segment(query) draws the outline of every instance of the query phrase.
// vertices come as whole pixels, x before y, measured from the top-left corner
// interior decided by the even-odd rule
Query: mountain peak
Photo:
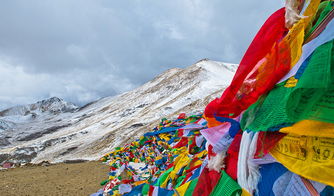
[[[49,103],[52,102],[50,103],[59,102],[65,101],[63,99],[56,97],[52,97],[50,98],[36,102],[39,103],[46,103],[47,102]]]
[[[227,69],[228,71],[235,72],[238,66],[238,64],[237,64],[222,62],[215,61],[205,58],[195,63],[194,66],[197,66],[202,68],[210,72],[216,73],[219,68],[219,72],[220,71],[223,69]]]
[[[52,98],[45,99],[32,104],[15,106],[4,110],[0,112],[0,117],[9,116],[18,116],[16,115],[22,116],[26,116],[30,114],[32,114],[33,118],[35,118],[37,114],[42,113],[48,112],[52,114],[55,114],[68,112],[72,112],[78,109],[78,106],[77,106],[72,103],[67,102],[60,98],[56,97],[50,97]]]

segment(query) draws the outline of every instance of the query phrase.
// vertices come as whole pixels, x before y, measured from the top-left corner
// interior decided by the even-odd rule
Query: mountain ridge
[[[23,115],[25,116],[29,114],[33,111],[46,112],[54,113],[67,112],[72,112],[78,109],[79,107],[72,103],[64,101],[63,99],[56,97],[50,97],[52,98],[45,99],[32,104],[14,106],[0,111],[0,117],[16,115]]]
[[[14,125],[11,132],[5,130],[0,133],[0,163],[6,161],[11,161],[20,163],[27,162],[37,163],[46,160],[52,162],[59,162],[70,159],[95,159],[114,147],[132,140],[143,133],[151,130],[156,123],[163,117],[172,117],[182,112],[201,112],[209,101],[220,94],[229,84],[232,79],[237,66],[236,64],[223,63],[204,59],[184,69],[176,68],[167,70],[150,81],[139,87],[131,91],[116,96],[103,98],[80,108],[76,107],[73,111],[65,112],[52,113],[52,115],[41,115],[33,121],[20,121]],[[0,116],[0,120],[8,120],[8,116]],[[3,144],[1,147],[1,140]]]

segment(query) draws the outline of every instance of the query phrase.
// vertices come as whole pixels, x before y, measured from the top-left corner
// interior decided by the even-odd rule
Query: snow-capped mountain
[[[18,121],[22,120],[24,121],[34,119],[41,115],[46,115],[63,113],[68,112],[73,112],[79,108],[79,107],[71,103],[69,103],[61,99],[56,97],[53,97],[46,100],[39,101],[36,103],[22,106],[18,106],[12,107],[2,111],[0,111],[0,116],[2,119]]]
[[[0,112],[0,164],[5,161],[24,162],[32,162],[36,163],[45,160],[55,162],[72,159],[96,159],[116,146],[126,143],[151,130],[162,117],[174,117],[181,112],[192,113],[202,111],[208,102],[221,94],[224,89],[228,86],[237,68],[236,64],[223,63],[204,59],[184,69],[175,68],[166,71],[147,83],[131,91],[112,97],[107,97],[91,103],[79,108],[58,98],[53,98],[25,106],[18,106]]]

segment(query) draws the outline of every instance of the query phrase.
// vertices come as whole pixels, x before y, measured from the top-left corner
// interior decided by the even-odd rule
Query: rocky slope
[[[39,162],[45,160],[56,162],[73,159],[95,159],[115,146],[119,146],[132,140],[146,132],[151,130],[156,123],[163,117],[171,117],[183,112],[189,113],[202,111],[209,101],[220,94],[229,84],[238,65],[212,61],[204,59],[184,69],[175,68],[168,70],[142,86],[117,96],[104,98],[79,108],[58,98],[53,98],[25,106],[14,107],[0,112],[0,163],[5,161],[24,162]]]

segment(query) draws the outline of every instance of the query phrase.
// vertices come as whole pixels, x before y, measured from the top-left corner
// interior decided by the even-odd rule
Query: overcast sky
[[[57,96],[64,99],[81,105],[102,97],[114,95],[134,88],[150,80],[158,74],[170,68],[177,67],[186,67],[203,58],[226,62],[238,63],[255,34],[268,16],[276,10],[283,6],[283,0],[137,0],[2,0],[0,8],[0,109],[18,104],[30,103],[53,96]]]

